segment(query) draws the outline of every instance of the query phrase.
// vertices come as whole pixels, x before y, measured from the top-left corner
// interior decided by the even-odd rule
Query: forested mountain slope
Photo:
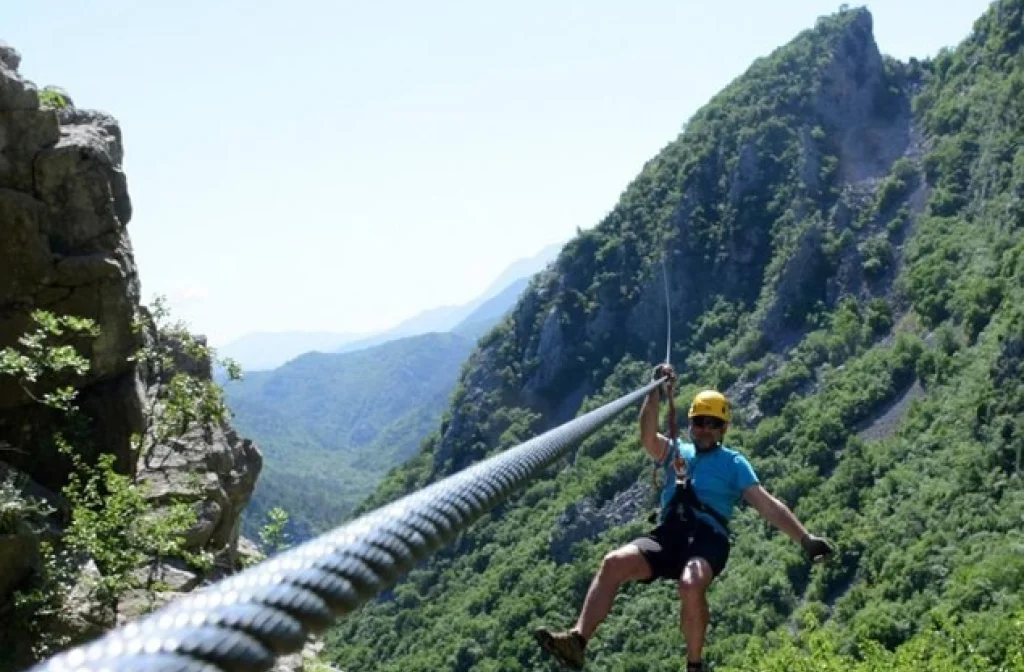
[[[689,119],[684,132],[647,163],[607,218],[569,243],[550,270],[534,279],[514,311],[474,351],[439,430],[409,464],[393,472],[363,510],[398,497],[640,386],[664,355],[665,312],[660,261],[666,256],[681,407],[699,387],[716,386],[735,400],[738,416],[726,442],[747,453],[763,482],[815,530],[835,540],[840,550],[830,564],[812,569],[798,547],[745,509],[734,523],[737,536],[727,570],[711,589],[712,627],[706,652],[717,670],[955,670],[1024,669],[1024,490],[1020,479],[1024,433],[1024,160],[1024,0],[999,0],[980,18],[963,44],[930,60],[902,63],[879,55],[866,9],[840,10],[758,62]],[[422,566],[382,599],[350,616],[330,634],[330,656],[343,670],[541,670],[550,665],[529,636],[539,623],[571,625],[602,554],[643,531],[654,497],[633,413],[627,412],[586,442],[574,457]],[[627,587],[588,651],[592,670],[680,670],[683,654],[674,586]]]
[[[414,454],[447,405],[461,366],[473,347],[473,341],[455,334],[431,333],[400,339],[352,353],[307,353],[272,371],[249,373],[244,380],[225,385],[227,403],[234,414],[234,422],[244,434],[253,438],[265,453],[264,471],[242,522],[245,533],[255,539],[269,509],[279,505],[289,513],[291,539],[297,541],[339,525],[358,502],[369,495],[385,472]]]

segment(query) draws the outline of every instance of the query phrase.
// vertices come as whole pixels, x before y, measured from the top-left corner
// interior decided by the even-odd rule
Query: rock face
[[[135,326],[146,311],[140,307],[140,285],[127,228],[132,209],[122,168],[123,148],[118,122],[106,113],[76,109],[64,92],[48,91],[43,105],[36,87],[18,74],[20,56],[0,42],[0,349],[19,346],[18,337],[35,329],[31,315],[37,309],[94,320],[100,336],[73,343],[90,364],[87,375],[47,382],[74,385],[79,392],[75,402],[89,421],[85,446],[74,445],[88,464],[99,450],[116,456],[115,468],[148,485],[149,498],[156,507],[181,501],[193,505],[200,519],[186,535],[189,550],[207,552],[214,560],[214,573],[206,575],[172,559],[137,569],[140,588],[124,595],[115,616],[120,623],[194,588],[204,581],[237,570],[240,520],[263,464],[255,444],[238,436],[226,421],[197,422],[177,438],[147,446],[144,456],[137,454],[131,436],[144,433],[165,411],[162,392],[176,371],[210,382],[212,362],[189,356],[172,342],[172,367],[159,371],[135,357],[142,346],[168,345],[169,336]],[[40,493],[66,519],[68,510],[57,493],[66,482],[73,465],[50,445],[56,413],[34,400],[11,376],[0,376],[0,476],[14,474],[26,496]],[[25,640],[5,641],[10,593],[38,567],[39,531],[0,528],[0,668],[12,649],[15,661],[27,653]],[[93,635],[115,624],[109,612],[99,619],[89,596],[88,579],[101,574],[94,561],[82,557],[78,582],[61,610],[74,638]],[[144,586],[160,586],[159,593]]]
[[[839,142],[839,169],[843,182],[852,183],[885,175],[893,161],[902,156],[910,141],[909,123],[910,111],[908,98],[890,92],[883,59],[873,38],[871,13],[854,9],[850,23],[837,43],[833,57],[824,70],[821,87],[813,102],[815,111],[828,129],[837,133]]]
[[[60,314],[91,318],[102,328],[99,337],[83,345],[90,362],[90,372],[79,388],[84,408],[105,411],[95,415],[97,443],[117,455],[120,468],[130,470],[132,463],[129,436],[142,428],[141,408],[134,364],[128,359],[141,343],[131,328],[139,301],[139,280],[126,228],[132,214],[121,164],[123,153],[118,123],[106,114],[73,110],[41,109],[36,87],[16,73],[20,58],[11,47],[0,46],[0,267],[0,347],[11,345],[31,327],[30,312],[38,307]],[[67,462],[42,447],[37,429],[47,427],[46,417],[14,382],[0,379],[0,441],[19,446],[22,452],[4,454],[4,458],[45,486],[57,489],[68,470]]]
[[[652,489],[648,483],[636,482],[625,490],[615,494],[612,499],[597,507],[589,497],[570,506],[559,515],[550,537],[550,553],[555,562],[561,564],[569,562],[573,559],[573,545],[585,539],[594,539],[609,529],[620,526],[640,517],[645,508],[646,500],[650,495]]]
[[[38,541],[33,535],[25,533],[18,534],[0,534],[0,600],[6,598],[21,579],[25,577],[33,568],[33,562],[38,552]]]

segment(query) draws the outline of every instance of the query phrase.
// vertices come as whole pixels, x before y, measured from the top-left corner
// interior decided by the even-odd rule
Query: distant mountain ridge
[[[462,305],[438,307],[424,311],[377,335],[347,343],[338,348],[336,352],[350,352],[391,340],[398,337],[422,333],[451,331],[469,321],[476,311],[487,305],[486,314],[492,316],[494,322],[513,306],[532,275],[541,270],[554,260],[564,244],[559,243],[548,246],[535,255],[515,261],[476,298]],[[486,315],[481,314],[472,320],[482,320]]]
[[[499,317],[513,306],[529,277],[553,262],[565,241],[547,246],[536,254],[513,262],[478,296],[465,304],[435,307],[421,312],[384,331],[377,333],[364,333],[307,331],[252,332],[216,349],[219,355],[236,360],[246,372],[265,371],[274,369],[306,352],[353,352],[404,337],[433,332],[445,332],[468,327],[470,316],[487,304],[486,314],[482,313],[472,318],[477,323],[472,333],[483,332],[489,325],[482,321],[486,316]]]
[[[464,318],[461,322],[451,329],[451,333],[456,333],[472,339],[479,338],[498,322],[516,302],[530,282],[530,277],[523,277],[510,284],[500,293],[480,305],[469,315]]]
[[[242,433],[254,439],[265,453],[264,472],[242,524],[246,535],[255,536],[269,509],[278,505],[290,513],[292,534],[301,539],[339,524],[358,501],[369,495],[383,475],[415,454],[427,433],[439,423],[461,367],[479,338],[489,332],[512,308],[529,283],[533,273],[547,265],[562,247],[554,244],[534,256],[513,262],[480,296],[467,304],[430,309],[383,333],[334,346],[338,351],[296,353],[286,362],[270,370],[246,370],[244,380],[225,385],[228,404]],[[282,343],[332,343],[331,338],[347,335],[311,332],[289,342],[289,333],[253,336],[241,344]]]
[[[333,351],[350,341],[364,337],[366,334],[317,331],[285,331],[281,332],[255,332],[247,334],[218,349],[220,356],[232,358],[240,363],[246,371],[258,371],[276,368],[285,362],[306,352],[317,351]]]

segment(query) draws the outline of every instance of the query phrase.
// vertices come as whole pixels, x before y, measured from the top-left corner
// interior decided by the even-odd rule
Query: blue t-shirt
[[[686,473],[690,476],[695,494],[703,504],[713,509],[728,521],[733,517],[734,509],[746,488],[759,483],[759,479],[747,458],[737,451],[723,445],[707,453],[699,453],[692,443],[682,443],[678,438],[661,464],[665,484],[662,491],[659,522],[664,521],[668,506],[676,488],[676,472],[673,464],[676,453],[685,461]],[[728,533],[710,514],[698,512],[698,516],[709,523],[722,534]]]

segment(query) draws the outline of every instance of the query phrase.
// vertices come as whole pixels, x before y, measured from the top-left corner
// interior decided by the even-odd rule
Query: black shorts
[[[724,570],[730,551],[730,542],[728,537],[720,533],[703,521],[697,521],[692,543],[682,531],[673,531],[663,525],[656,528],[649,533],[630,542],[639,548],[641,553],[650,566],[653,576],[641,583],[649,583],[657,578],[676,580],[680,578],[687,562],[692,558],[701,557],[707,561],[716,577]]]

